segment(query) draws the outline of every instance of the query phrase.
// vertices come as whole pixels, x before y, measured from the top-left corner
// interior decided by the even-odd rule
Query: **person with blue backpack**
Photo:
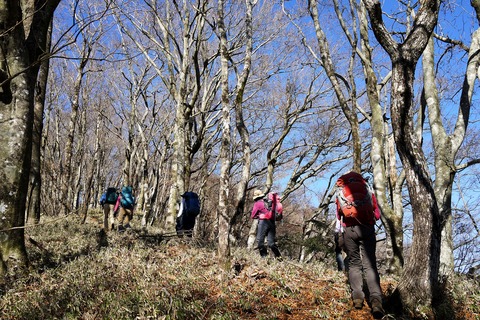
[[[133,214],[135,203],[135,198],[133,195],[133,190],[132,186],[124,186],[121,191],[118,197],[114,210],[116,213],[118,209],[117,219],[118,225],[117,229],[120,233],[127,229],[131,228],[130,222],[133,218]]]
[[[114,220],[115,220],[114,216],[115,210],[114,208],[117,201],[118,195],[117,189],[114,187],[108,187],[101,197],[99,202],[101,206],[102,205],[104,213],[104,229],[106,232],[114,229]]]

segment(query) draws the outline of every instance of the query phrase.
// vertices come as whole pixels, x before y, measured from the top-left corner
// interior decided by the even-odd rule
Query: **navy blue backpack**
[[[186,192],[181,196],[184,198],[185,202],[184,201],[185,207],[183,213],[184,214],[188,217],[192,217],[193,218],[200,214],[200,201],[197,193],[193,192]]]

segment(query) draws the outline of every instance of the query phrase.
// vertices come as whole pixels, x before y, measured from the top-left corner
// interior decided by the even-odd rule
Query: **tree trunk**
[[[187,3],[185,0],[183,4],[184,14],[182,18],[183,26],[183,50],[180,55],[184,58],[178,64],[178,69],[177,79],[178,87],[173,87],[169,89],[174,92],[174,96],[176,103],[176,111],[173,150],[174,148],[172,167],[172,182],[170,192],[168,207],[168,213],[165,222],[165,230],[170,231],[174,231],[176,218],[178,212],[180,195],[186,191],[186,178],[187,162],[190,158],[186,150],[187,136],[187,118],[188,108],[192,107],[187,102],[187,80],[190,61],[189,56],[189,49],[192,44],[191,42],[195,37],[191,34],[188,26],[191,22]]]
[[[175,123],[173,148],[174,150],[172,162],[172,168],[171,172],[172,176],[172,184],[170,190],[168,210],[168,214],[165,221],[165,231],[175,231],[175,221],[177,214],[179,202],[179,198],[181,194],[185,189],[184,185],[185,167],[186,156],[185,155],[185,103],[180,102],[177,103]]]
[[[63,214],[69,214],[74,206],[73,182],[74,183],[72,168],[74,140],[77,123],[78,113],[80,105],[80,96],[83,78],[85,74],[85,69],[88,62],[91,50],[90,46],[86,42],[85,40],[80,63],[77,69],[77,74],[73,88],[73,95],[71,101],[71,109],[68,127],[67,139],[65,144],[64,155],[64,174],[62,175],[63,181],[61,186],[62,190],[61,195],[62,193]]]
[[[410,253],[405,265],[404,271],[395,292],[400,298],[402,307],[415,313],[419,306],[424,306],[426,311],[432,311],[434,299],[443,297],[439,284],[441,221],[440,214],[431,180],[427,170],[426,160],[420,142],[417,137],[413,121],[413,88],[415,68],[418,60],[426,46],[432,32],[437,23],[440,2],[436,0],[426,0],[421,3],[412,28],[407,35],[405,42],[399,44],[393,39],[383,22],[381,3],[375,0],[363,0],[368,11],[372,28],[378,41],[389,55],[392,61],[392,77],[391,114],[395,141],[400,158],[404,167],[413,215],[413,241]]]
[[[403,305],[414,311],[414,306],[423,305],[431,307],[434,297],[434,293],[439,293],[439,265],[441,230],[440,218],[435,196],[426,166],[426,161],[422,150],[415,137],[413,119],[408,113],[413,103],[413,90],[414,64],[401,60],[393,63],[392,90],[392,120],[397,148],[404,167],[414,218],[414,226],[412,247],[400,281],[397,290],[400,295]]]
[[[34,91],[39,69],[38,57],[46,52],[47,32],[55,9],[59,1],[41,1],[24,3],[18,0],[12,0],[0,6],[0,33],[2,37],[2,49],[0,53],[0,85],[2,89],[0,93],[0,146],[0,161],[2,165],[0,173],[0,276],[4,275],[11,266],[15,265],[21,268],[28,264],[24,238],[24,229],[26,202],[31,160],[32,138],[34,115]],[[23,18],[29,17],[28,21]]]
[[[90,200],[95,196],[94,189],[94,177],[98,174],[97,171],[99,168],[98,166],[100,150],[101,148],[99,136],[100,134],[100,126],[102,122],[101,117],[101,113],[97,112],[96,122],[95,127],[95,143],[93,155],[93,161],[90,165],[90,170],[88,170],[88,174],[85,180],[85,193],[83,205],[82,219],[82,223],[85,223],[88,214],[88,210],[89,206],[92,201]],[[87,166],[88,169],[88,163]]]
[[[40,216],[41,199],[40,197],[42,184],[41,173],[42,145],[43,119],[45,104],[46,92],[48,80],[49,66],[49,59],[46,59],[41,62],[36,89],[34,107],[34,119],[32,143],[32,159],[30,173],[30,177],[27,204],[27,221],[32,218],[35,224],[40,222]],[[46,46],[49,53],[51,42],[52,26],[51,23],[48,30]]]
[[[220,33],[220,48],[221,70],[221,90],[222,112],[222,134],[220,154],[221,164],[218,212],[218,254],[221,259],[226,259],[230,256],[229,233],[229,226],[230,220],[228,212],[228,205],[230,182],[229,176],[230,164],[231,133],[230,124],[230,108],[228,78],[228,45],[224,19],[224,4],[223,0],[219,0],[217,9],[218,19],[218,29]]]
[[[383,217],[384,224],[387,234],[386,249],[387,257],[389,261],[388,271],[392,274],[400,275],[403,269],[404,263],[404,253],[403,239],[404,235],[403,228],[403,206],[402,191],[405,181],[405,172],[403,171],[397,176],[396,155],[394,148],[394,137],[389,135],[388,140],[389,149],[388,153],[389,171],[388,183],[392,201],[393,215],[389,217]]]
[[[460,147],[463,143],[468,124],[473,91],[479,65],[478,53],[480,49],[480,28],[473,33],[460,101],[456,125],[453,133],[448,135],[442,123],[441,107],[435,80],[434,43],[433,38],[430,39],[424,53],[422,62],[424,78],[424,99],[422,103],[428,107],[428,114],[435,154],[435,193],[442,223],[442,234],[440,264],[440,273],[442,277],[447,277],[452,275],[454,271],[453,240],[452,231],[452,190],[456,172],[455,159]],[[471,2],[475,6],[480,7],[479,3]]]
[[[390,179],[396,180],[395,153],[393,149],[389,156],[390,147],[394,148],[393,141],[391,145],[387,138],[388,128],[380,102],[380,95],[377,83],[377,77],[374,70],[369,41],[367,16],[364,4],[360,2],[358,13],[360,24],[360,30],[362,53],[362,62],[366,83],[368,97],[372,115],[370,120],[372,132],[371,149],[370,156],[373,169],[374,181],[373,187],[380,208],[382,213],[382,220],[386,229],[389,264],[388,269],[390,273],[399,275],[403,266],[403,230],[402,226],[403,218],[403,211],[402,202],[398,203],[394,201],[388,201],[387,192],[389,184],[388,176],[390,175]],[[387,176],[386,157],[392,160],[394,165]],[[389,194],[391,200],[395,195],[393,192]],[[401,193],[401,188],[397,191]]]
[[[253,38],[252,29],[253,31],[252,16],[253,4],[250,0],[245,1],[246,6],[245,27],[245,32],[246,44],[243,70],[238,80],[235,90],[236,94],[234,103],[236,119],[236,128],[239,133],[242,144],[242,156],[243,162],[241,179],[238,183],[238,186],[234,214],[229,223],[231,228],[236,224],[238,219],[244,214],[245,208],[247,189],[250,178],[251,170],[251,150],[249,133],[244,121],[243,106],[244,93],[250,73],[253,47]],[[229,236],[232,233],[230,229]]]

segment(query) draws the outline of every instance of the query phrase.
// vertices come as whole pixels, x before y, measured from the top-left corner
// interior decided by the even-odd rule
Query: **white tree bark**
[[[424,94],[425,98],[424,102],[428,108],[428,114],[435,154],[435,181],[434,188],[437,202],[442,219],[442,234],[440,264],[440,273],[443,277],[453,275],[454,269],[452,227],[452,192],[456,169],[455,160],[458,152],[464,140],[470,114],[470,109],[474,86],[479,68],[479,62],[478,53],[480,49],[480,28],[473,33],[468,62],[466,70],[455,128],[451,135],[448,135],[442,121],[441,107],[435,80],[434,43],[432,37],[424,51],[422,63],[424,78]]]

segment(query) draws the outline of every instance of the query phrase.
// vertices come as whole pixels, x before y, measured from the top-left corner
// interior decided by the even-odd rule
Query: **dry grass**
[[[372,319],[368,306],[361,310],[352,310],[345,276],[322,263],[302,264],[290,260],[281,261],[260,259],[257,254],[241,249],[235,251],[231,264],[227,267],[220,267],[214,249],[201,246],[195,240],[173,239],[166,241],[152,231],[147,236],[135,231],[121,234],[111,232],[105,237],[99,237],[98,219],[81,226],[74,216],[66,219],[27,229],[28,240],[27,244],[32,266],[27,272],[9,276],[6,283],[2,285],[0,305],[1,319]],[[479,319],[480,309],[480,294],[477,282],[460,281],[451,290],[451,295],[455,300],[455,312],[458,319]],[[393,279],[382,277],[382,286],[385,291],[396,284]],[[390,315],[388,319],[406,319],[399,316]]]

